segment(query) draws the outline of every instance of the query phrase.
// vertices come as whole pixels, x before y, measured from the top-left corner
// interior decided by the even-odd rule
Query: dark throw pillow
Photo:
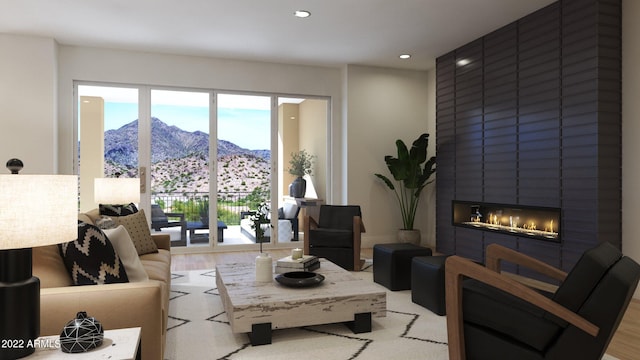
[[[137,206],[133,203],[126,205],[119,205],[99,204],[99,211],[100,215],[109,216],[125,216],[133,214],[138,212]]]
[[[111,243],[105,234],[96,226],[79,221],[78,224],[78,239],[67,243],[59,244],[59,250],[65,266],[71,277],[75,285],[90,285],[116,283],[123,283],[129,281],[123,264]]]

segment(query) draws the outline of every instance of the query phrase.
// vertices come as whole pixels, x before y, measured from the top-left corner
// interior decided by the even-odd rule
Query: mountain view
[[[200,131],[190,132],[168,125],[157,118],[152,118],[151,126],[152,136],[151,152],[152,168],[150,172],[152,193],[172,193],[209,192],[209,134]],[[218,174],[217,181],[219,193],[228,192],[251,192],[258,187],[268,189],[270,169],[270,150],[249,150],[224,140],[218,140]],[[105,131],[105,168],[106,176],[113,176],[118,172],[133,177],[137,177],[138,155],[138,119],[117,129]]]

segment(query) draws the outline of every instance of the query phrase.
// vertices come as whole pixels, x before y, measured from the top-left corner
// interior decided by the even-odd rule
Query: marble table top
[[[216,266],[216,281],[233,333],[247,333],[252,331],[252,324],[271,323],[272,329],[306,326],[339,322],[353,321],[356,313],[371,313],[373,317],[386,317],[386,291],[373,283],[358,278],[351,273],[325,259],[320,259],[322,265],[315,272],[323,275],[325,279],[319,286],[304,288],[292,288],[284,286],[274,280],[270,282],[255,282],[255,263],[236,263],[220,264]]]

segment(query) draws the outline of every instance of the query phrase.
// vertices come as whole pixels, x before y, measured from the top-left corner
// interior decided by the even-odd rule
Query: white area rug
[[[171,360],[194,359],[352,359],[447,359],[446,318],[434,314],[411,301],[410,291],[387,291],[387,316],[372,319],[372,333],[355,334],[343,324],[334,324],[277,330],[273,331],[272,344],[252,347],[246,334],[232,334],[215,283],[215,270],[201,270],[203,271],[174,272],[173,275],[165,358]],[[373,283],[370,266],[367,270],[355,274]]]
[[[387,292],[387,317],[372,319],[372,333],[355,334],[342,324],[334,324],[277,330],[273,331],[272,344],[252,347],[246,334],[232,334],[215,283],[215,270],[201,270],[184,272],[173,272],[165,358],[169,360],[198,359],[273,359],[283,360],[342,359],[409,359],[442,360],[448,359],[447,347],[446,318],[435,314],[411,301],[411,291],[389,291],[383,287],[379,287]],[[355,274],[373,283],[370,261],[366,270]],[[610,355],[602,359],[616,360]]]

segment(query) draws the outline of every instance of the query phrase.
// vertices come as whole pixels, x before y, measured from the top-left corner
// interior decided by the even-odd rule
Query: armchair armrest
[[[303,217],[303,221],[304,243],[304,254],[308,255],[310,251],[309,238],[309,230],[312,229],[317,229],[319,226],[316,220],[311,217],[312,216],[307,215]]]
[[[364,259],[360,259],[361,251],[361,233],[365,232],[365,228],[361,216],[354,216],[353,219],[353,262],[355,271],[360,271],[364,263]]]
[[[519,265],[524,266],[539,273],[560,281],[564,281],[568,273],[547,264],[539,260],[526,255],[498,244],[490,244],[486,249],[486,267],[496,272],[500,273],[501,269],[501,262],[504,260]]]
[[[166,218],[179,218],[181,222],[185,222],[185,214],[183,213],[166,213],[164,214],[168,217]]]
[[[473,278],[508,293],[532,304],[562,319],[592,336],[597,336],[599,329],[596,325],[539,293],[520,283],[501,274],[458,256],[451,256],[446,260],[445,271],[445,288],[447,319],[447,326],[449,346],[449,355],[451,360],[460,360],[465,359],[464,330],[462,307],[462,285],[463,277]]]

